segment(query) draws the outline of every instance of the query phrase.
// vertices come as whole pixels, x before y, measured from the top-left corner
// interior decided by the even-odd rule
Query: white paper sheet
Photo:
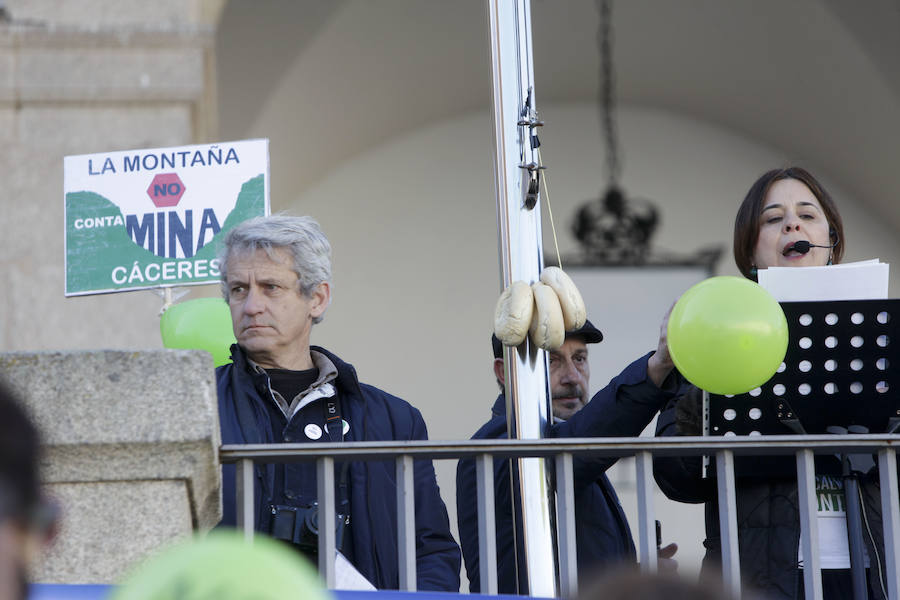
[[[376,590],[375,586],[365,578],[345,556],[337,550],[335,558],[335,584],[334,589],[341,590]]]
[[[770,293],[780,302],[791,301],[857,300],[872,299],[884,299],[888,298],[889,265],[876,259],[828,266],[810,267],[773,267],[759,270],[758,275],[759,284]]]

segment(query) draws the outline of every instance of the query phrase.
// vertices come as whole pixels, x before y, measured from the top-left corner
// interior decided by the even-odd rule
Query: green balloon
[[[752,281],[737,277],[721,276],[707,279],[691,287],[678,301],[670,314],[667,331],[669,351],[676,366],[683,376],[696,386],[715,394],[742,394],[760,386],[771,378],[784,360],[788,342],[787,320],[780,305],[767,291]]]
[[[222,299],[214,298],[201,298],[174,304],[163,313],[160,322],[160,328],[163,344],[166,348],[193,349],[205,350],[212,355],[216,368],[230,362],[230,346],[236,342],[233,332],[229,306]]]
[[[218,530],[203,538],[196,538],[176,545],[152,557],[138,567],[110,596],[110,600],[331,600],[331,596],[324,588],[314,568],[294,550],[283,544],[262,536],[256,536],[251,544],[234,530]]]

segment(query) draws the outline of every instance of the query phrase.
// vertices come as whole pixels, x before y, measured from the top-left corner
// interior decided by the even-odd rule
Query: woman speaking
[[[755,281],[759,270],[771,267],[824,266],[841,262],[845,240],[841,217],[831,197],[809,171],[796,167],[767,171],[753,183],[736,214],[734,232],[734,257],[741,274]],[[736,503],[739,553],[743,586],[777,600],[804,598],[800,553],[800,521],[796,478],[783,469],[774,475],[764,461],[745,461],[736,477]],[[702,457],[661,457],[653,463],[657,482],[667,497],[680,502],[706,503],[706,551],[701,574],[719,570],[721,555],[716,480],[702,478]],[[884,543],[877,475],[873,471],[861,477],[860,484],[869,599],[886,599],[884,572]],[[818,519],[824,598],[828,600],[853,598],[845,520]],[[657,427],[657,436],[702,435],[702,391],[687,384],[683,393],[661,412]],[[828,456],[816,459],[816,493],[842,496],[841,466],[837,458]]]

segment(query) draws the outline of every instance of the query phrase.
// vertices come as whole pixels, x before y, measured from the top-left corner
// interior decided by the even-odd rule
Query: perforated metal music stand
[[[788,322],[789,344],[783,364],[769,381],[749,393],[732,396],[710,395],[705,415],[709,435],[821,434],[830,426],[862,425],[875,434],[894,431],[900,422],[900,299],[880,300],[804,302],[786,302],[781,304]]]
[[[887,300],[788,302],[781,304],[788,322],[789,344],[783,364],[769,381],[749,393],[732,396],[708,395],[704,408],[704,428],[709,435],[823,434],[862,428],[869,433],[893,433],[900,427],[900,377],[896,374],[900,363],[900,299]],[[820,473],[838,469],[844,483],[854,600],[866,598],[866,586],[858,489],[858,474],[867,470],[854,465],[858,459],[867,457],[840,455],[838,462],[832,457],[816,457],[816,471]],[[793,477],[797,474],[788,460],[755,457],[735,461],[735,476]]]

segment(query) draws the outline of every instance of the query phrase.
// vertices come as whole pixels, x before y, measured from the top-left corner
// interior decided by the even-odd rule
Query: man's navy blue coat
[[[618,458],[613,456],[573,460],[575,496],[576,542],[579,574],[590,575],[599,566],[614,562],[636,562],[635,546],[626,518],[613,487],[604,473]],[[629,437],[639,435],[673,394],[659,389],[647,376],[648,354],[634,362],[593,397],[590,402],[567,421],[556,423],[550,427],[548,437],[566,438],[583,437]],[[522,565],[521,552],[515,553],[509,459],[494,459],[495,519],[497,536],[498,592],[512,594],[526,588],[517,586],[516,555]],[[459,461],[457,472],[457,511],[460,539],[471,591],[480,592],[476,478],[474,460]],[[476,432],[472,439],[499,439],[507,437],[506,402],[502,393],[493,406],[491,420]],[[521,523],[516,529],[521,532]]]
[[[360,572],[379,589],[397,589],[399,584],[397,535],[395,462],[389,461],[351,461],[348,473],[352,554],[349,558]],[[406,402],[372,386],[360,383],[353,367],[322,348],[311,347],[329,358],[337,368],[338,376],[334,381],[343,417],[350,425],[345,441],[427,440],[426,427],[419,411]],[[446,508],[440,497],[431,460],[416,460],[414,468],[416,527],[417,589],[458,592],[459,584],[460,551],[450,532]],[[235,345],[232,349],[233,363],[216,369],[222,444],[254,444],[281,442],[281,433],[273,430],[268,404],[274,405],[266,376],[249,372],[242,349]],[[256,513],[256,529],[268,533],[269,521],[268,504],[283,504],[302,495],[309,496],[310,490],[288,490],[273,465],[257,465],[255,472],[254,494]],[[236,518],[234,465],[223,465],[223,525],[235,526]],[[290,468],[308,468],[312,473],[292,473],[291,481],[315,481],[315,463],[297,463]],[[297,435],[296,439],[285,436],[284,441],[310,441]],[[296,426],[301,433],[305,422]]]

